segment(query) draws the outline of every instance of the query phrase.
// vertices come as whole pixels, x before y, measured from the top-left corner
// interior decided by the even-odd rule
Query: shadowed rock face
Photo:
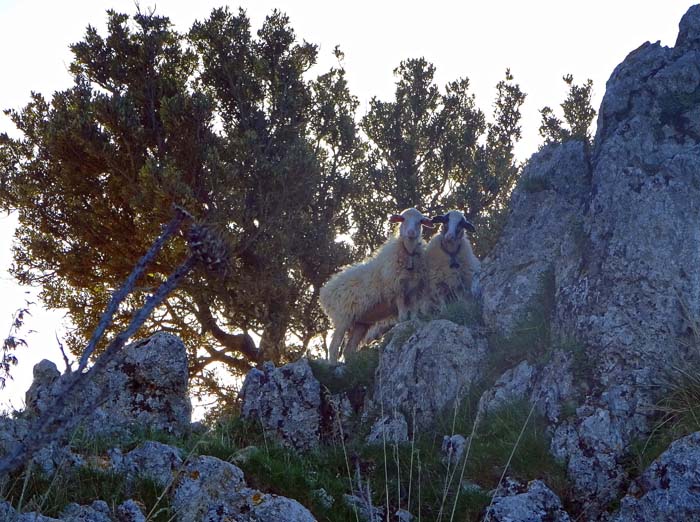
[[[563,509],[561,502],[557,495],[553,492],[541,480],[535,480],[527,484],[511,479],[506,479],[503,484],[497,491],[492,504],[488,509],[484,518],[484,522],[506,522],[517,521],[540,522],[570,522],[570,517]]]
[[[552,451],[567,462],[569,474],[588,518],[595,519],[609,502],[619,497],[626,476],[620,462],[631,440],[649,431],[648,410],[654,399],[649,384],[674,354],[679,355],[679,337],[686,333],[688,323],[684,308],[691,317],[700,317],[700,6],[695,6],[684,16],[675,48],[646,43],[629,55],[612,73],[600,111],[597,134],[590,155],[579,142],[550,146],[532,157],[514,194],[511,215],[503,237],[483,266],[484,313],[487,324],[507,333],[527,310],[528,302],[536,293],[538,276],[548,270],[554,274],[553,332],[557,335],[572,336],[583,342],[593,369],[593,381],[574,417],[555,428]]]
[[[262,370],[253,369],[247,375],[240,393],[242,400],[242,417],[258,420],[264,429],[275,435],[285,444],[297,449],[308,450],[318,445],[320,438],[321,408],[321,389],[319,381],[315,378],[306,358],[276,369],[272,363],[264,363]]]
[[[573,141],[562,144],[547,146],[530,159],[512,196],[508,222],[498,243],[482,264],[481,278],[484,319],[487,325],[504,335],[510,334],[519,321],[525,319],[532,302],[541,291],[544,277],[553,272],[557,282],[573,278],[584,258],[583,223],[586,204],[590,196],[590,166],[583,142]]]
[[[176,434],[183,434],[189,432],[191,421],[191,404],[188,392],[188,374],[186,349],[181,340],[170,334],[158,333],[145,340],[128,345],[108,366],[105,371],[98,375],[87,385],[83,394],[68,403],[72,411],[81,411],[86,403],[98,405],[87,416],[80,426],[93,436],[120,436],[132,429],[165,431]],[[63,379],[52,362],[44,360],[34,367],[34,380],[26,395],[26,416],[41,415],[50,408],[55,395],[61,388]]]
[[[630,489],[634,492],[622,500],[621,508],[613,519],[614,522],[632,522],[642,520],[652,520],[658,522],[671,522],[681,520],[697,520],[700,516],[700,496],[697,492],[700,488],[700,432],[697,432],[673,443],[644,473]]]
[[[445,320],[437,320],[425,324],[409,322],[399,324],[391,332],[392,338],[380,355],[380,361],[375,376],[375,384],[372,396],[372,408],[378,412],[383,411],[387,414],[397,411],[404,413],[409,425],[413,425],[413,414],[417,428],[427,427],[447,407],[454,407],[455,400],[463,397],[471,384],[477,381],[486,353],[486,339],[481,333]]]

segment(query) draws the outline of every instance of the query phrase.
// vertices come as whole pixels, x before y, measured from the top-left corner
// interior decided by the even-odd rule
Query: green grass
[[[655,406],[655,422],[650,434],[633,442],[630,447],[630,453],[626,462],[626,468],[632,477],[637,477],[647,469],[649,465],[665,451],[672,442],[700,430],[700,364],[696,361],[690,361],[687,366],[673,365],[663,373],[661,387],[665,392]]]
[[[374,381],[374,374],[379,362],[379,351],[371,346],[347,357],[344,367],[342,372],[335,372],[336,368],[325,361],[319,359],[308,360],[315,378],[333,394],[345,392],[362,387],[372,388]]]
[[[659,398],[653,408],[654,424],[650,434],[633,442],[626,464],[627,469],[632,477],[638,477],[673,442],[700,429],[700,319],[694,315],[684,298],[678,293],[679,301],[684,319],[687,325],[687,332],[677,340],[677,344],[670,350],[664,365],[655,379],[653,388]]]
[[[430,319],[434,320],[441,319],[448,320],[456,324],[464,326],[471,326],[480,325],[482,320],[482,313],[480,303],[474,300],[468,299],[459,299],[445,304],[439,311],[431,315]]]
[[[182,448],[184,455],[211,455],[230,462],[244,448],[254,447],[235,463],[244,471],[247,483],[253,488],[293,498],[308,508],[320,522],[342,522],[357,521],[353,509],[345,505],[342,497],[356,489],[355,473],[359,467],[362,482],[371,484],[374,506],[389,505],[392,514],[399,508],[408,510],[421,522],[450,520],[454,505],[455,521],[479,521],[491,499],[487,492],[495,488],[508,462],[507,475],[526,481],[540,478],[565,500],[570,494],[563,466],[550,456],[545,420],[532,413],[529,403],[518,402],[507,405],[474,423],[479,396],[506,370],[526,359],[535,364],[545,364],[553,349],[569,350],[578,366],[587,361],[583,347],[575,342],[553,341],[549,321],[554,303],[554,277],[551,271],[542,276],[541,289],[509,338],[491,337],[488,364],[480,379],[457,405],[443,412],[433,428],[420,431],[410,443],[398,446],[364,445],[364,431],[358,429],[354,440],[341,441],[337,438],[311,452],[303,453],[283,447],[265,434],[258,423],[245,421],[236,416],[221,417],[205,434],[179,438],[156,432],[140,432],[122,441],[93,439],[78,433],[73,439],[74,451],[93,456],[103,456],[107,449],[119,445],[126,453],[145,440],[154,440]],[[35,506],[45,514],[55,516],[70,502],[87,504],[99,498],[114,506],[129,497],[142,502],[148,511],[153,509],[162,491],[147,481],[139,482],[137,494],[126,495],[125,478],[97,469],[83,469],[76,472],[64,472],[51,479],[30,472],[23,495],[24,475],[18,475],[11,483],[5,495],[16,505],[22,497],[24,505]],[[372,386],[379,353],[376,345],[350,356],[341,374],[322,361],[310,361],[312,371],[326,389],[334,394]],[[462,466],[448,468],[442,461],[441,447],[443,435],[457,433],[467,436],[473,431],[474,435],[463,479],[482,487],[475,491],[461,491],[459,485]],[[463,324],[476,320],[480,311],[468,303],[455,302],[442,310],[443,318]],[[407,323],[381,342],[403,342],[416,332],[416,323]],[[171,515],[166,495],[153,520],[167,520]],[[331,508],[325,506],[314,492],[322,488],[335,500]]]
[[[517,324],[510,335],[506,336],[495,334],[489,335],[489,349],[486,375],[493,381],[509,369],[526,360],[531,363],[541,366],[547,363],[551,357],[552,351],[552,342],[549,312],[546,308],[539,306],[533,306]]]
[[[50,478],[30,469],[9,477],[6,490],[2,492],[2,496],[22,512],[35,511],[47,516],[58,517],[69,503],[73,502],[83,505],[91,504],[95,500],[105,500],[109,506],[115,506],[130,498],[142,504],[148,514],[153,509],[154,514],[149,520],[161,522],[171,521],[172,513],[166,496],[158,502],[163,489],[151,480],[143,479],[137,480],[132,488],[127,487],[126,479],[121,475],[103,470],[84,467],[78,469],[60,470]]]
[[[360,439],[346,442],[346,447],[337,442],[304,454],[284,447],[264,436],[258,425],[235,418],[223,419],[204,436],[170,440],[187,454],[206,454],[230,461],[242,448],[254,446],[245,459],[236,463],[244,471],[247,483],[254,488],[292,498],[309,508],[318,520],[324,522],[348,522],[356,520],[354,511],[344,503],[343,496],[356,488],[355,471],[359,467],[363,483],[371,483],[374,506],[385,506],[387,493],[392,514],[399,508],[406,509],[425,522],[436,521],[442,505],[442,520],[449,520],[456,499],[455,521],[479,521],[491,498],[486,492],[496,486],[528,416],[528,404],[514,403],[492,413],[476,426],[475,435],[464,474],[465,479],[480,486],[481,490],[457,493],[461,466],[449,468],[442,462],[441,447],[443,435],[455,432],[470,435],[478,392],[475,390],[468,400],[463,400],[456,410],[445,411],[442,418],[433,429],[421,431],[413,443],[395,446],[367,445]],[[142,502],[148,511],[153,509],[162,490],[149,481],[139,481],[135,494],[128,492],[124,477],[99,469],[83,469],[73,472],[61,471],[57,477],[49,478],[31,472],[23,498],[24,475],[16,475],[5,495],[16,507],[21,496],[25,508],[36,509],[49,516],[57,516],[69,502],[88,504],[99,498],[114,506],[129,498]],[[541,478],[561,496],[568,492],[563,470],[547,452],[549,444],[542,419],[532,416],[528,421],[507,474],[525,480]],[[171,514],[166,495],[155,510],[159,514],[151,520],[168,520]],[[314,491],[323,488],[335,501],[331,507],[324,506]],[[132,439],[125,451],[141,442]],[[348,477],[348,467],[353,480]]]

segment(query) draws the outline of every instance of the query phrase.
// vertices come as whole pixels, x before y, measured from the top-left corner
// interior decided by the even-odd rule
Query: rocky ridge
[[[512,196],[510,215],[501,239],[484,263],[480,278],[482,321],[459,325],[443,319],[397,324],[378,348],[378,364],[371,387],[358,398],[347,390],[333,395],[305,359],[279,368],[268,363],[248,374],[242,390],[242,416],[258,424],[266,435],[297,452],[307,452],[356,436],[350,425],[356,415],[368,429],[362,435],[368,444],[397,446],[414,442],[417,433],[434,428],[440,416],[475,398],[474,422],[485,422],[504,407],[520,400],[545,422],[550,453],[564,465],[572,492],[563,500],[542,480],[523,481],[506,476],[491,493],[464,482],[457,487],[490,496],[486,520],[611,520],[615,521],[700,519],[699,489],[700,431],[673,442],[640,476],[631,476],[627,463],[633,442],[648,436],[656,423],[655,405],[665,392],[658,384],[671,365],[698,363],[690,349],[700,314],[700,19],[700,6],[694,6],[683,18],[675,47],[647,43],[631,53],[614,71],[606,87],[593,146],[576,141],[546,146],[531,158]],[[166,489],[179,520],[236,521],[315,520],[297,501],[249,488],[240,467],[207,455],[189,458],[176,448],[150,441],[126,452],[114,447],[105,466],[134,482],[143,473]],[[187,393],[187,362],[180,341],[162,333],[145,342],[133,344],[88,393],[105,398],[84,426],[95,435],[120,435],[137,426],[179,434],[190,432],[190,408]],[[59,519],[17,512],[7,503],[0,504],[0,516],[10,520],[121,521],[145,519],[137,504],[126,502],[113,509],[97,500],[89,506],[69,505]],[[27,393],[27,416],[41,415],[62,378],[55,366],[43,361],[35,369],[35,382]],[[37,455],[34,462],[47,476],[66,463],[76,469],[90,464],[58,443]],[[497,362],[496,341],[520,336],[534,321],[547,322],[540,339]],[[439,433],[448,470],[470,449],[471,433]],[[28,424],[21,418],[0,420],[0,453],[21,442]],[[384,506],[375,506],[358,490],[347,496],[370,519],[386,516]],[[376,465],[353,455],[353,479],[361,485],[362,469]],[[411,520],[411,513],[398,509],[397,519]]]

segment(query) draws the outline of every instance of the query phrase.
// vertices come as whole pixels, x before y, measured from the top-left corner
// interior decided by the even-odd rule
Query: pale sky
[[[394,93],[393,70],[402,59],[422,56],[435,65],[438,86],[463,76],[469,77],[479,108],[490,114],[496,83],[503,78],[504,70],[509,67],[527,96],[523,110],[523,138],[516,151],[523,161],[538,147],[539,109],[546,105],[558,108],[567,91],[561,76],[571,73],[579,83],[590,77],[594,82],[594,107],[598,108],[608,76],[627,54],[647,41],[673,46],[681,17],[694,2],[682,0],[568,0],[412,1],[355,0],[351,2],[286,0],[249,0],[228,4],[234,12],[239,6],[246,9],[256,30],[273,7],[288,13],[298,37],[319,45],[319,73],[336,63],[331,50],[339,44],[344,54],[350,90],[361,100],[358,116],[363,116],[373,95],[389,101]],[[135,2],[121,0],[0,0],[0,109],[23,107],[33,90],[49,97],[54,91],[71,86],[72,80],[67,70],[71,57],[68,46],[80,40],[88,23],[104,33],[106,8],[134,14]],[[0,407],[23,407],[24,390],[30,385],[32,364],[47,357],[62,365],[55,335],[61,333],[61,313],[44,311],[36,305],[26,325],[37,333],[28,335],[29,349],[19,351],[20,365],[13,370],[15,380],[0,392]],[[11,241],[16,219],[2,215],[0,219],[0,340],[6,335],[14,310],[23,305],[25,295],[7,272],[11,262]],[[180,31],[188,30],[194,20],[206,17],[212,8],[224,5],[221,1],[184,2],[171,0],[147,1],[140,1],[142,11],[155,5],[157,14],[168,16]],[[8,118],[0,114],[0,131],[16,135]]]

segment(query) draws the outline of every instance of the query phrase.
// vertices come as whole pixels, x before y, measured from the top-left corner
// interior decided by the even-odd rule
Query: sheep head
[[[440,233],[441,233],[445,242],[449,244],[453,244],[459,241],[463,238],[465,229],[475,233],[475,228],[473,224],[466,219],[463,213],[457,210],[452,210],[443,215],[433,217],[432,222],[436,224],[440,223],[442,225]]]
[[[416,246],[422,239],[421,235],[422,229],[420,227],[433,228],[433,221],[414,208],[410,208],[401,212],[401,214],[394,214],[389,217],[390,223],[400,223],[399,232],[399,236],[402,240],[404,245],[409,252],[413,252]]]

